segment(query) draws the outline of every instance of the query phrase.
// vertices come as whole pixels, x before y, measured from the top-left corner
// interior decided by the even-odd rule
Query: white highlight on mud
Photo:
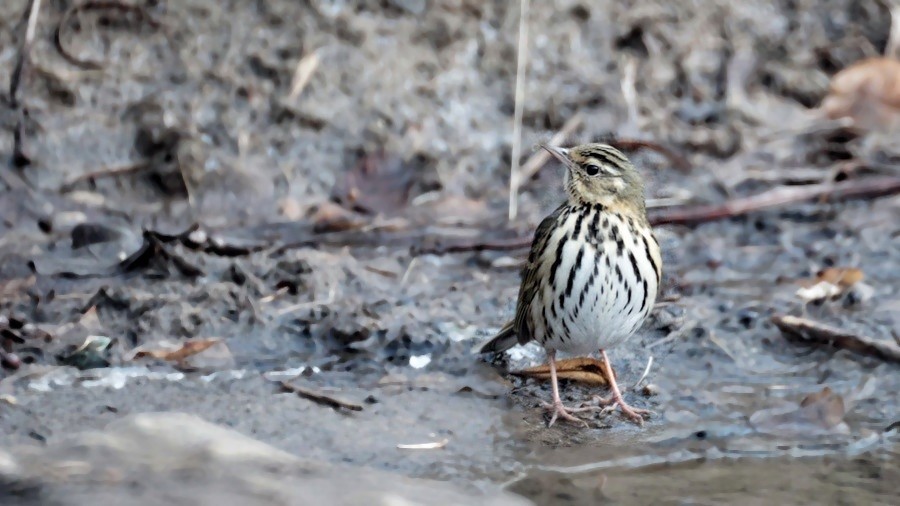
[[[131,379],[141,378],[174,382],[183,380],[187,377],[183,372],[161,371],[152,371],[145,367],[118,367],[80,371],[65,366],[48,371],[28,383],[28,389],[40,392],[50,392],[59,387],[81,386],[87,388],[106,387],[114,389],[123,389]],[[201,381],[208,382],[220,378],[241,379],[247,374],[247,370],[218,371],[198,377]]]
[[[409,360],[409,364],[412,368],[416,369],[420,369],[425,367],[432,361],[430,353],[425,355],[411,356]]]

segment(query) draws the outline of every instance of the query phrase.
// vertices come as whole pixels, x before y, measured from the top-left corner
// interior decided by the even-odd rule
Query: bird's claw
[[[548,428],[552,426],[558,418],[561,418],[574,423],[578,423],[588,427],[588,423],[584,420],[573,415],[572,413],[574,413],[600,410],[601,408],[594,406],[585,406],[574,408],[569,408],[563,405],[562,402],[552,402],[554,403],[542,402],[543,408],[554,411],[548,424]]]
[[[644,415],[648,416],[654,414],[651,410],[633,407],[624,402],[624,399],[618,398],[614,396],[604,397],[597,395],[592,397],[592,402],[604,407],[600,414],[611,413],[618,406],[624,416],[639,425],[643,426]]]

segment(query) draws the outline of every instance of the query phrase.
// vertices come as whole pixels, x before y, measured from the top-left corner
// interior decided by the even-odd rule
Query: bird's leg
[[[555,422],[558,417],[577,423],[581,423],[586,427],[588,426],[587,422],[574,416],[570,413],[589,411],[594,411],[600,408],[594,407],[567,408],[563,404],[559,392],[558,381],[555,360],[555,350],[549,350],[548,354],[551,377],[553,403],[548,403],[544,402],[543,405],[546,409],[553,409],[553,414],[547,427],[551,427]]]
[[[600,351],[604,363],[603,367],[606,375],[610,383],[610,387],[612,391],[612,399],[607,399],[599,398],[600,404],[618,404],[624,415],[642,426],[644,414],[651,414],[650,410],[632,407],[626,404],[618,386],[607,355],[604,349]],[[551,365],[551,372],[553,371]]]

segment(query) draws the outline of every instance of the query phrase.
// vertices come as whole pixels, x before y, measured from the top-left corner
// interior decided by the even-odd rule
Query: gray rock
[[[504,492],[467,490],[448,483],[400,476],[377,470],[334,466],[310,462],[225,427],[210,423],[194,415],[162,412],[131,415],[110,423],[104,430],[71,435],[42,448],[35,447],[19,448],[10,453],[0,453],[0,504],[100,505],[123,504],[144,506],[170,504],[219,505],[449,505],[526,505],[528,501]]]

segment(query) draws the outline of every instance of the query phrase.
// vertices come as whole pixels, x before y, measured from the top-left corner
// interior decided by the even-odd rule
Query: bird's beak
[[[569,156],[569,150],[565,148],[558,147],[545,144],[541,144],[541,147],[547,151],[567,167],[569,167],[573,164]]]

